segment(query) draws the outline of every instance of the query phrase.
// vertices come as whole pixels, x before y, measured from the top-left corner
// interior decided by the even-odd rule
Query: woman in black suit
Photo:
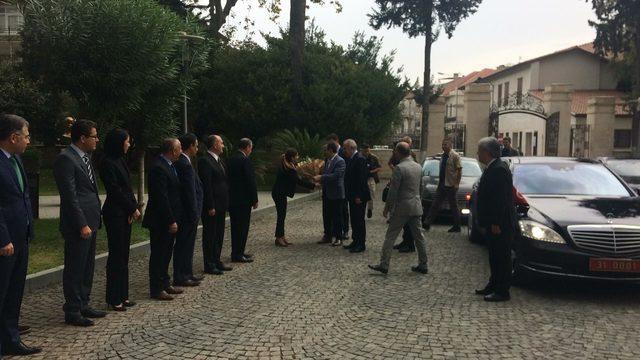
[[[107,192],[107,196],[103,208],[103,217],[106,229],[108,241],[107,279],[106,286],[106,301],[114,311],[125,311],[127,307],[136,305],[128,298],[128,264],[132,222],[140,218],[137,202],[132,189],[129,171],[125,157],[131,145],[129,135],[126,130],[116,128],[109,132],[105,140],[105,156],[100,169],[100,176]]]
[[[311,189],[315,188],[314,184],[307,180],[302,178],[298,175],[297,168],[298,153],[297,150],[290,148],[281,156],[281,160],[276,179],[272,189],[272,197],[275,203],[277,214],[277,222],[275,234],[275,245],[282,247],[292,245],[287,240],[285,236],[285,222],[287,207],[287,197],[293,197],[295,193],[297,184]]]

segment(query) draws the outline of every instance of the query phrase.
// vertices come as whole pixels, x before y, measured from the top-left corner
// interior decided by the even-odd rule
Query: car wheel
[[[467,228],[467,232],[468,238],[471,243],[478,244],[483,244],[482,237],[474,223],[474,222],[473,218],[471,214],[468,215]]]

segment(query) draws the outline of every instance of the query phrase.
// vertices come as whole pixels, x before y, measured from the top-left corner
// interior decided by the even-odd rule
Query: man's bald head
[[[411,149],[409,144],[401,141],[402,142],[398,142],[395,148],[396,153],[402,158],[405,158],[411,155]]]

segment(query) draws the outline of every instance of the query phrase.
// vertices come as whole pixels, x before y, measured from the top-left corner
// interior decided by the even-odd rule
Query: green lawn
[[[58,195],[58,192],[53,174],[53,169],[42,168],[40,171],[40,180],[39,178],[40,186],[39,195],[41,196]],[[135,192],[137,188],[139,176],[137,172],[131,174],[132,186]],[[101,181],[98,181],[99,189],[99,194],[105,194],[104,186]]]
[[[29,258],[29,263],[28,272],[29,274],[52,268],[63,264],[64,260],[64,241],[58,230],[59,219],[40,219],[35,221],[35,239],[31,242]],[[148,230],[144,229],[139,222],[133,224],[132,237],[132,243],[138,243],[149,239]],[[103,227],[98,233],[96,254],[107,252],[107,247],[106,232]]]

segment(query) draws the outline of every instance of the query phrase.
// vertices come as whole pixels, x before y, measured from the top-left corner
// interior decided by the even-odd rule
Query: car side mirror
[[[518,204],[517,206],[516,204],[516,213],[519,215],[523,216],[527,214],[530,208],[529,205]]]

